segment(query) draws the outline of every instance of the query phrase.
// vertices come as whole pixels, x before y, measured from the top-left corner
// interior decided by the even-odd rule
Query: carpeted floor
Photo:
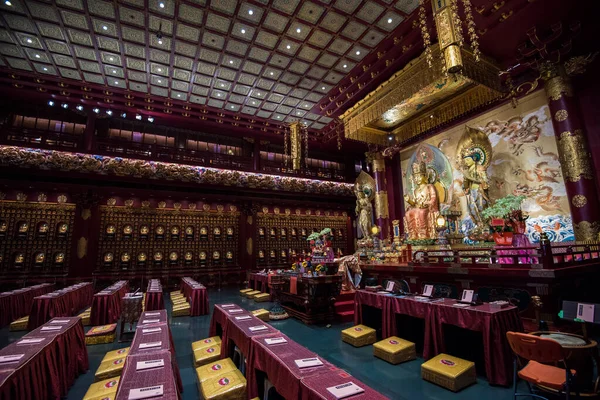
[[[372,345],[357,349],[340,341],[340,331],[353,324],[334,324],[329,328],[322,325],[307,326],[295,319],[290,318],[284,321],[270,323],[294,340],[356,377],[363,382],[394,400],[423,399],[433,400],[452,399],[465,399],[508,400],[512,398],[512,388],[491,387],[484,378],[479,378],[476,384],[456,394],[422,380],[420,374],[421,359],[394,366],[373,356]],[[199,317],[180,317],[171,319],[170,324],[175,344],[178,362],[184,386],[183,399],[199,399],[191,352],[191,342],[208,336],[210,315]],[[90,365],[89,372],[79,377],[69,392],[67,399],[81,400],[94,378],[94,373],[106,352],[129,345],[116,342],[112,344],[88,346]],[[240,297],[237,288],[226,288],[220,291],[209,290],[211,309],[213,304],[234,302],[249,310],[271,307],[272,303],[259,303]],[[25,332],[10,333],[7,327],[0,330],[0,348],[20,338]],[[167,299],[166,306],[170,316],[171,304]]]

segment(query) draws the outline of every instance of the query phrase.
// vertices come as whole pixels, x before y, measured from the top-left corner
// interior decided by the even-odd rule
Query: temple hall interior
[[[305,400],[600,399],[600,73],[600,2],[587,0],[0,0],[0,400],[189,400]]]

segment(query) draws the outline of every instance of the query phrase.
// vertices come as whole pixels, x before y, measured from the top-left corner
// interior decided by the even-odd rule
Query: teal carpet
[[[344,324],[333,324],[330,328],[320,325],[307,326],[295,319],[291,318],[283,321],[275,321],[270,323],[294,340],[356,377],[363,382],[394,400],[422,399],[433,400],[449,399],[508,400],[512,398],[512,389],[490,386],[485,379],[480,377],[477,383],[456,394],[422,380],[420,374],[421,358],[395,366],[374,357],[372,346],[356,348],[340,341],[340,331],[352,325],[348,323]],[[199,395],[192,361],[191,342],[207,337],[210,323],[210,315],[198,317],[179,317],[171,319],[170,324],[175,344],[178,363],[184,386],[183,399],[198,399]],[[112,344],[88,346],[90,366],[89,372],[79,377],[69,392],[67,399],[81,400],[94,379],[94,373],[106,352],[129,345],[116,342]],[[272,303],[259,303],[240,297],[236,288],[227,288],[220,291],[209,290],[211,309],[214,304],[234,302],[249,310],[271,307]],[[11,333],[6,327],[0,330],[0,348],[20,338],[25,332]],[[170,316],[171,304],[167,299],[166,304]]]

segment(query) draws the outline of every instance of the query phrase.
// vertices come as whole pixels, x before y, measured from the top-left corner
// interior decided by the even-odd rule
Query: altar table
[[[268,273],[259,273],[255,272],[253,273],[249,273],[249,287],[254,289],[259,290],[263,293],[269,293],[268,278]]]
[[[31,306],[34,298],[47,293],[53,290],[55,284],[49,283],[45,283],[37,285],[6,292],[0,293],[0,327],[2,327],[9,324],[15,320],[28,315],[31,310]]]
[[[47,323],[25,335],[19,340],[0,350],[0,356],[24,354],[19,361],[11,363],[0,363],[0,400],[31,399],[41,400],[46,399],[59,399],[67,395],[68,389],[74,382],[78,375],[88,370],[88,357],[85,342],[84,328],[79,317],[66,318],[62,317],[53,319]],[[51,326],[61,326],[60,330],[47,330],[43,329]],[[36,343],[27,343],[27,340],[44,339]]]
[[[115,400],[127,400],[129,397],[130,390],[157,386],[162,384],[163,388],[163,394],[159,399],[177,400],[179,395],[174,376],[172,356],[170,352],[166,350],[156,352],[131,355],[133,354],[129,354],[126,359],[117,394]],[[155,368],[137,371],[136,368],[137,363],[143,361],[150,361],[159,359],[164,360],[164,366],[159,368]]]
[[[121,300],[129,290],[128,281],[123,280],[117,282],[103,290],[97,293],[93,297],[90,318],[90,322],[92,326],[96,326],[109,324],[117,322],[121,315]]]
[[[76,314],[81,310],[87,307],[92,303],[93,291],[92,283],[81,283],[34,298],[31,308],[28,325],[28,330],[35,329],[51,319],[55,317],[69,317]]]
[[[151,279],[149,283],[147,288],[144,306],[144,310],[147,311],[160,310],[165,309],[164,302],[162,286],[159,279]]]
[[[512,354],[506,338],[506,331],[523,332],[523,326],[516,307],[512,306],[501,309],[493,309],[487,304],[462,308],[453,305],[459,302],[453,299],[438,299],[427,301],[419,301],[410,296],[403,298],[358,290],[355,296],[355,324],[363,323],[363,313],[362,306],[366,305],[382,309],[382,334],[384,338],[396,335],[397,331],[395,314],[402,314],[424,319],[425,326],[423,356],[426,360],[445,351],[445,343],[443,329],[444,324],[454,325],[458,327],[482,333],[486,375],[490,384],[503,385],[509,385],[512,380]]]
[[[190,304],[190,316],[194,316],[207,315],[209,312],[209,302],[207,292],[205,287],[191,278],[187,277],[183,277],[181,283],[181,291]]]

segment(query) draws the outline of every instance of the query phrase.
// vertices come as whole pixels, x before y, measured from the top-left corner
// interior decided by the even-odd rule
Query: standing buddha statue
[[[405,231],[408,235],[408,240],[421,240],[434,239],[437,237],[436,226],[436,220],[439,215],[439,201],[437,191],[434,185],[428,182],[427,165],[423,162],[416,162],[412,164],[413,182],[413,188],[412,198],[408,195],[404,196],[405,201],[408,206],[404,217]]]

